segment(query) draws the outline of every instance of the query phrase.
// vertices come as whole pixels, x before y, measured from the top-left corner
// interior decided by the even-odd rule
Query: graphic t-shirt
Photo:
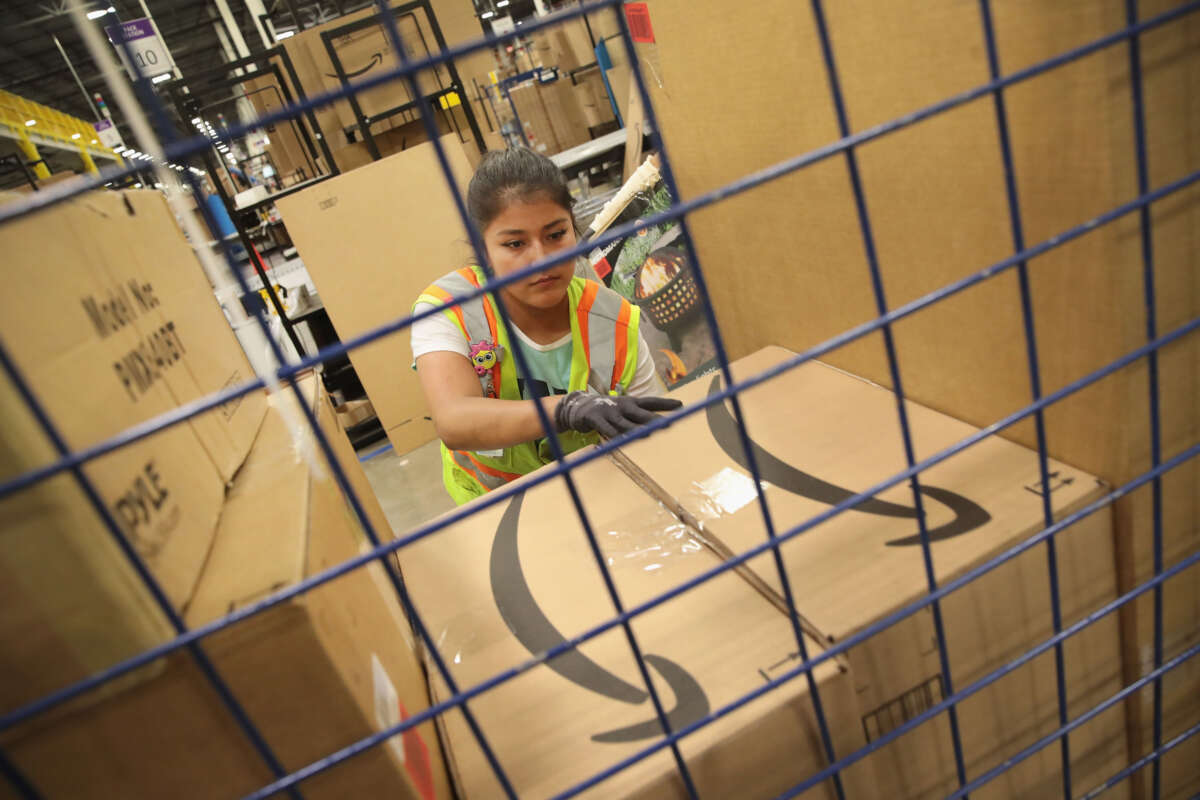
[[[521,347],[530,368],[532,387],[521,381],[520,386],[524,399],[536,396],[529,389],[543,389],[541,395],[566,393],[569,383],[572,352],[572,343],[570,334],[549,345],[536,344],[515,325],[508,327],[514,335],[509,337],[510,345]],[[455,352],[468,358],[469,348],[460,329],[443,314],[439,313],[413,323],[411,340],[414,361],[425,353],[441,351]],[[639,336],[637,365],[628,393],[634,396],[660,396],[666,392],[656,372],[653,358],[645,341]],[[413,310],[419,313],[434,306],[419,302]],[[502,360],[515,365],[515,356],[506,353]]]
[[[551,344],[538,344],[528,337],[514,325],[509,328],[516,335],[510,339],[510,344],[521,348],[530,376],[528,380],[518,377],[518,385],[523,398],[528,399],[555,394],[566,394],[570,378],[572,355],[572,335],[568,333]]]

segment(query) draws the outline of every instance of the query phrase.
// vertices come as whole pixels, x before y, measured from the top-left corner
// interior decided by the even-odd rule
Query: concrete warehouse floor
[[[396,535],[401,535],[455,507],[442,482],[442,467],[439,442],[435,440],[405,454],[398,454],[391,449],[370,458],[362,463],[365,473],[383,508],[384,512]],[[359,453],[360,458],[379,449],[377,444]]]

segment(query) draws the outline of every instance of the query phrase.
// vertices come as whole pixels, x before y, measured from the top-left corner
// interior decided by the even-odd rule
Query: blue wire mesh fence
[[[539,412],[557,461],[517,488],[506,486],[394,540],[376,529],[295,380],[299,373],[410,326],[435,311],[405,317],[291,363],[270,336],[265,310],[255,312],[277,362],[272,375],[243,382],[189,403],[84,449],[72,450],[6,348],[0,345],[0,365],[58,455],[53,462],[0,483],[0,500],[62,474],[72,477],[174,631],[173,639],[0,716],[3,733],[178,650],[189,654],[275,780],[248,797],[303,796],[304,782],[430,719],[459,710],[506,796],[518,796],[502,762],[471,708],[474,699],[611,630],[623,633],[664,734],[640,750],[558,795],[574,796],[657,753],[668,750],[688,796],[701,796],[680,740],[803,675],[807,684],[827,765],[782,795],[791,797],[826,782],[839,798],[848,795],[841,779],[846,769],[916,728],[945,713],[953,746],[957,797],[966,796],[1045,748],[1059,748],[1063,797],[1096,796],[1148,768],[1154,797],[1160,796],[1159,763],[1166,753],[1195,744],[1199,723],[1164,741],[1162,678],[1200,651],[1199,644],[1166,659],[1163,644],[1163,584],[1200,562],[1200,550],[1165,568],[1163,545],[1162,480],[1200,452],[1200,441],[1166,459],[1162,453],[1158,359],[1161,349],[1194,334],[1200,317],[1161,333],[1157,323],[1151,205],[1200,181],[1197,171],[1152,189],[1149,178],[1140,35],[1187,19],[1200,5],[1191,2],[1142,20],[1135,0],[1126,0],[1126,28],[1012,73],[1002,73],[989,1],[979,0],[980,28],[988,64],[987,83],[858,133],[850,125],[825,9],[820,0],[810,2],[837,122],[838,140],[684,200],[673,169],[667,142],[657,139],[663,178],[676,202],[668,211],[622,225],[552,257],[552,263],[582,255],[652,225],[678,219],[687,250],[697,254],[687,215],[833,157],[846,161],[877,316],[750,377],[735,380],[701,263],[692,265],[724,387],[633,432],[565,460],[550,420]],[[91,461],[276,382],[294,394],[330,471],[370,542],[370,550],[207,624],[189,630],[82,468]],[[379,562],[450,696],[390,727],[289,773],[205,652],[205,639],[370,564]],[[473,686],[458,685],[390,555],[543,483],[562,479],[615,612],[611,618]],[[1055,519],[1048,491],[1042,495],[1042,530],[944,584],[936,578],[920,474],[1025,419],[1034,422],[1041,485],[1050,486],[1045,410],[1129,366],[1147,365],[1151,468],[1068,515]],[[660,595],[630,606],[623,604],[572,472],[639,438],[726,401],[730,404],[768,538]],[[1012,255],[916,299],[892,308],[887,301],[855,148],[980,98],[990,97],[994,106],[1012,238]],[[907,468],[790,528],[782,529],[773,520],[738,395],[876,332],[882,335]],[[1026,243],[1005,106],[1005,90],[1105,49],[1128,48],[1138,196],[1041,242]],[[772,557],[799,652],[798,662],[754,690],[683,726],[672,726],[633,627],[634,619],[764,553]],[[919,460],[913,444],[892,325],[1012,269],[1016,273],[1031,402],[956,443]],[[780,545],[894,487],[907,484],[913,493],[927,594],[816,654],[809,654],[796,595],[785,568]],[[1052,392],[1043,391],[1030,281],[1031,260],[1127,216],[1139,221],[1146,322],[1146,343]],[[813,670],[926,608],[932,615],[944,689],[943,698],[855,752],[836,752]],[[964,687],[953,681],[940,602],[954,592],[1033,548],[1045,549],[1053,635]],[[1153,577],[1068,625],[1061,612],[1056,536],[1144,486],[1153,491]],[[1053,652],[1058,728],[978,775],[968,775],[957,712],[958,704],[1026,663]],[[1154,603],[1152,668],[1140,678],[1073,719],[1068,711],[1064,647],[1068,639],[1148,594]],[[411,92],[479,264],[487,263],[481,233],[471,225],[428,101],[416,84],[419,71],[485,47],[510,42],[515,34],[482,38],[424,58],[408,58],[394,17],[380,1],[380,18],[400,64],[394,69],[222,131],[226,140],[390,81],[404,81]],[[1080,786],[1073,778],[1069,734],[1147,687],[1153,694],[1152,740],[1146,753],[1098,786]],[[597,11],[613,14],[651,130],[661,130],[620,1],[598,0],[525,24],[524,36]],[[136,165],[107,170],[97,178],[50,188],[0,207],[0,224],[52,207],[61,201],[138,171]],[[180,138],[145,77],[134,86],[171,160],[185,160],[213,146],[207,138]],[[457,299],[464,301],[490,292],[506,322],[509,314],[497,289],[528,278],[548,264],[541,261]],[[0,771],[20,797],[42,796],[13,760],[0,752]],[[250,292],[228,244],[222,253],[243,294]],[[206,205],[198,207],[211,232],[220,230]],[[529,372],[518,347],[512,352],[521,373]],[[201,196],[195,176],[185,171],[181,177]]]

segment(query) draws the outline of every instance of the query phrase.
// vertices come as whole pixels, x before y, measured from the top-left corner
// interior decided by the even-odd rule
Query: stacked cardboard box
[[[374,563],[206,638],[201,645],[286,771],[296,770],[426,708],[428,695],[416,647],[394,592],[379,563]],[[184,648],[160,660],[155,674],[111,697],[51,720],[39,719],[4,735],[4,750],[32,783],[47,795],[76,797],[241,796],[275,779]],[[314,470],[309,458],[320,458],[307,427],[298,441],[284,414],[272,407],[228,493],[203,570],[188,603],[185,621],[191,627],[203,626],[359,554],[367,544],[362,532],[326,466]],[[303,783],[302,792],[313,797],[386,796],[426,800],[450,795],[433,723],[424,723]],[[305,401],[313,410],[379,532],[389,529],[317,380],[309,376],[301,385]],[[295,405],[295,398],[287,391],[277,402]]]
[[[1,301],[6,349],[69,448],[83,449],[252,375],[193,253],[158,191],[131,191],[88,194],[0,227],[0,245],[21,277]],[[256,391],[82,465],[102,505],[186,625],[201,625],[357,553],[362,539],[330,478],[297,456],[291,432]],[[69,471],[0,500],[0,711],[10,712],[174,637],[176,630]],[[292,770],[425,706],[427,693],[405,622],[377,565],[205,641],[205,648],[288,768]],[[188,654],[182,649],[0,734],[0,749],[46,795],[81,797],[241,794],[273,780]],[[436,738],[428,726],[313,783],[415,797],[445,796]],[[7,479],[53,461],[58,454],[7,377],[0,385],[5,431],[1,474]],[[328,403],[310,378],[304,391],[378,530],[388,528]]]
[[[214,391],[246,381],[253,375],[161,193],[148,190],[84,195],[0,228],[0,244],[14,273],[22,276],[1,299],[5,347],[69,449],[82,449]],[[163,640],[170,628],[68,471],[1,501],[0,570],[4,571],[0,639],[22,642],[20,659],[4,659],[0,706],[11,709]],[[105,506],[177,609],[190,597],[213,536],[224,490],[247,453],[263,415],[263,398],[253,393],[83,465]],[[58,454],[7,378],[0,393],[5,423],[2,474],[9,478],[53,461]]]
[[[462,687],[470,686],[589,629],[615,614],[566,488],[555,479],[400,551],[418,607],[432,627]],[[574,474],[600,550],[626,609],[692,580],[724,559],[768,540],[727,407],[718,405],[624,450],[615,465],[601,459]],[[948,696],[1006,665],[1052,635],[1046,552],[1041,544],[949,595],[941,603],[951,675],[944,675],[928,607],[848,650],[845,672],[815,672],[838,758],[882,737]],[[472,705],[485,733],[519,729],[522,736],[491,739],[518,792],[552,795],[652,743],[659,734],[622,631],[615,629],[476,698]],[[904,468],[894,396],[882,388],[815,362],[742,395],[777,532],[781,533]],[[783,676],[800,662],[774,560],[766,553],[740,569],[683,593],[632,621],[674,727],[690,724],[767,681]],[[928,588],[911,494],[906,482],[792,540],[780,550],[813,655],[920,599]],[[921,475],[936,580],[942,585],[1039,531],[1043,522],[1036,454],[1012,443],[990,437]],[[814,773],[824,764],[802,677],[680,741],[702,795],[771,796]],[[1047,651],[957,705],[968,780],[998,765],[1058,726],[1054,655]],[[927,797],[943,796],[958,787],[948,717],[945,711],[843,772],[848,796]],[[1060,598],[1064,624],[1072,624],[1115,597],[1111,516],[1105,509],[1057,536]],[[1109,614],[1064,644],[1069,713],[1072,718],[1120,688],[1117,621]],[[1127,740],[1119,706],[1071,733],[1071,757],[1076,786],[1088,788],[1123,766]],[[1060,750],[1049,746],[978,790],[982,797],[1061,797]],[[597,796],[683,796],[668,750],[598,785]],[[495,779],[463,723],[449,717],[445,723],[457,776],[468,798],[494,795]],[[972,427],[911,403],[907,407],[920,459],[977,432]],[[1050,499],[1058,517],[1094,500],[1103,490],[1093,477],[1052,461]],[[790,355],[774,347],[737,362],[734,373],[746,378]],[[680,399],[694,403],[718,385],[704,380],[678,391]],[[444,588],[451,575],[460,589],[449,603]]]

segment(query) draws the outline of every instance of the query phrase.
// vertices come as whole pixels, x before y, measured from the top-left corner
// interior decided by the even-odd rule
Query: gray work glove
[[[557,406],[555,413],[555,423],[559,433],[571,430],[585,433],[595,431],[609,439],[656,418],[653,412],[674,410],[683,406],[679,400],[658,397],[606,396],[578,391],[574,391],[564,396]]]

